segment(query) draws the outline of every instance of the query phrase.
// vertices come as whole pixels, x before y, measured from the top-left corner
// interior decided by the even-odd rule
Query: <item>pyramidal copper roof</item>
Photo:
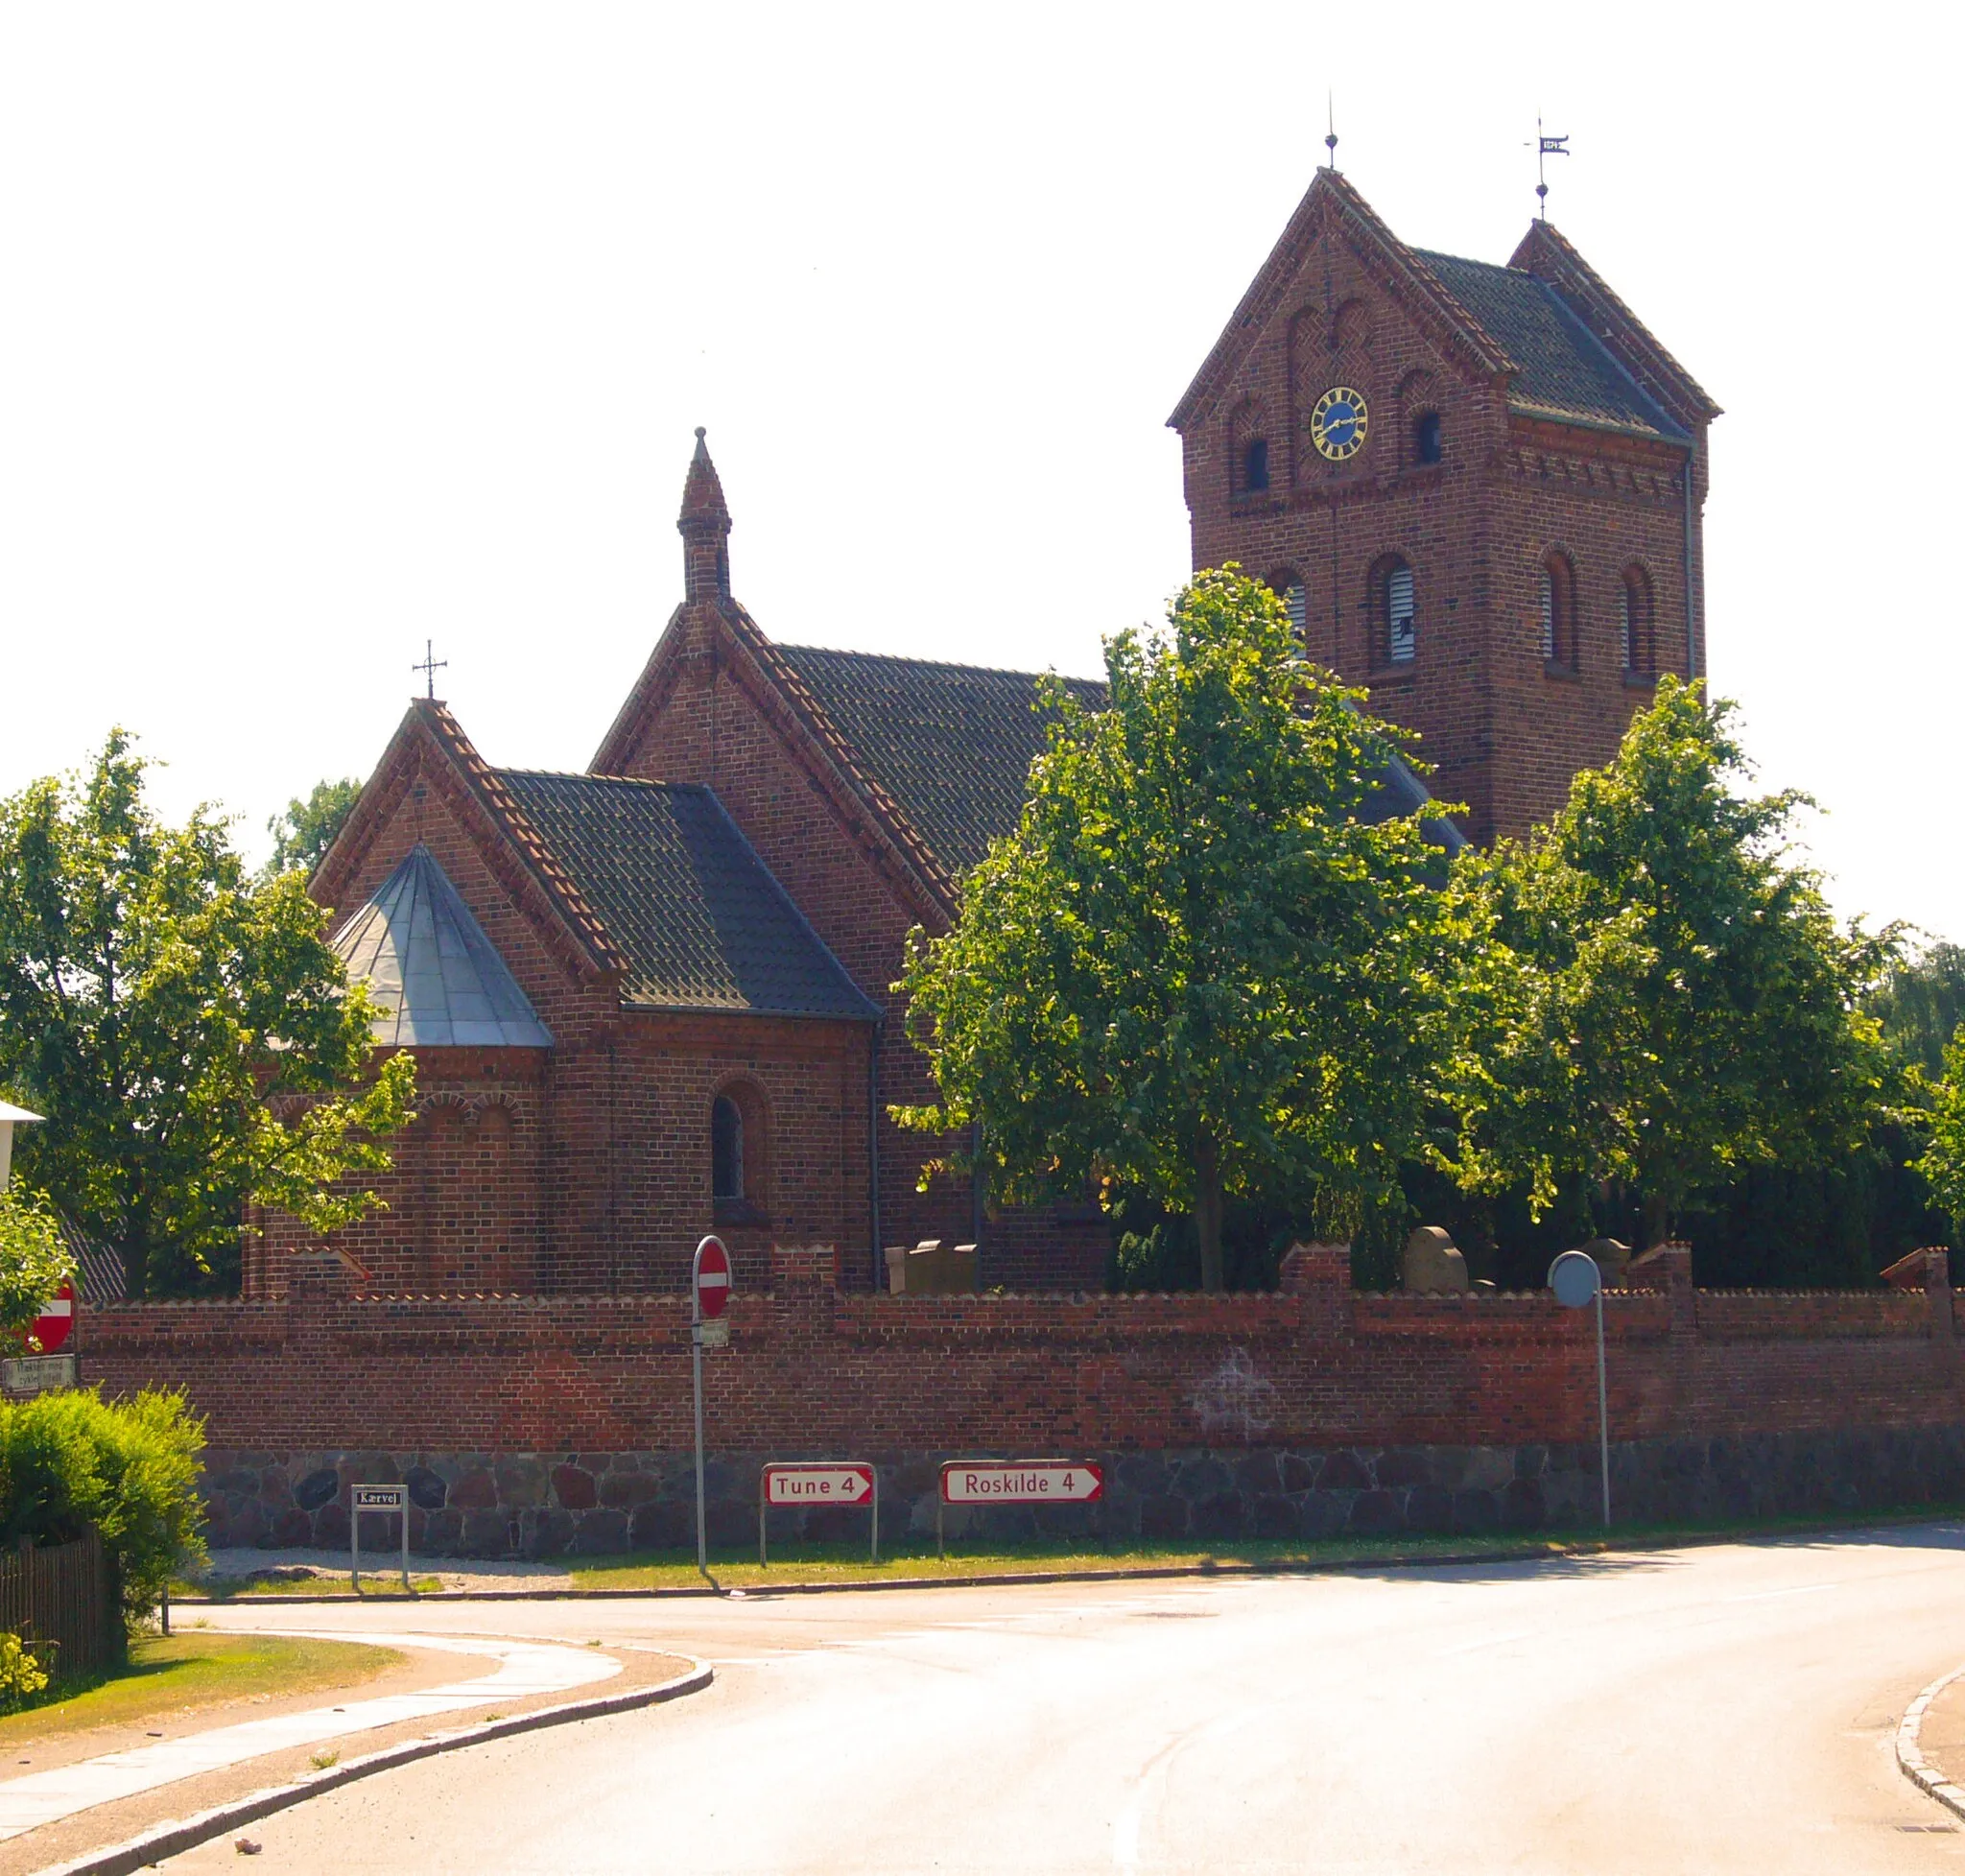
[[[428,848],[418,843],[333,940],[352,981],[365,982],[383,1009],[372,1030],[381,1046],[438,1046],[550,1047],[553,1040],[512,975]]]

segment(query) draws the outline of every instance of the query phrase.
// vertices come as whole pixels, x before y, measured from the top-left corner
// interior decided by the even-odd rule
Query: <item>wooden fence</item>
[[[102,1672],[122,1659],[125,1643],[121,1610],[99,1532],[91,1528],[81,1540],[43,1549],[24,1539],[16,1553],[0,1553],[0,1629],[18,1634],[53,1677]]]

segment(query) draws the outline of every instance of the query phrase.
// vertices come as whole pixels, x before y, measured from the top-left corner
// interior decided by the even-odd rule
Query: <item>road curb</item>
[[[1896,1755],[1901,1771],[1927,1793],[1957,1817],[1965,1819],[1965,1790],[1945,1779],[1929,1765],[1921,1751],[1921,1728],[1929,1705],[1950,1684],[1965,1674],[1965,1666],[1961,1666],[1929,1685],[1912,1700],[1897,1729]]]
[[[691,1656],[692,1669],[665,1682],[569,1702],[389,1746],[289,1784],[265,1789],[185,1818],[165,1822],[122,1843],[36,1871],[34,1876],[126,1876],[229,1831],[361,1778],[450,1751],[555,1725],[616,1714],[667,1701],[707,1688],[715,1677],[710,1664]]]

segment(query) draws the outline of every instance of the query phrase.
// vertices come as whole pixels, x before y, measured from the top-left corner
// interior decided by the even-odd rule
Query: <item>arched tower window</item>
[[[1576,670],[1578,639],[1574,574],[1569,559],[1559,552],[1552,552],[1545,558],[1539,572],[1539,605],[1542,652],[1547,665],[1557,670]]]
[[[1427,412],[1418,416],[1413,426],[1413,447],[1414,461],[1420,464],[1436,464],[1443,461],[1443,440],[1440,415],[1436,412]]]
[[[1621,582],[1619,597],[1622,667],[1627,675],[1645,678],[1655,672],[1654,614],[1650,582],[1643,568],[1635,565],[1625,569]]]
[[[726,1094],[717,1096],[712,1104],[711,1129],[712,1195],[716,1201],[741,1202],[746,1199],[744,1116],[736,1101]]]
[[[1263,401],[1254,398],[1244,400],[1232,414],[1229,426],[1229,466],[1232,494],[1239,496],[1264,493],[1272,486],[1268,424]]]
[[[1371,604],[1374,630],[1372,663],[1382,666],[1412,662],[1416,656],[1416,609],[1414,578],[1411,566],[1399,556],[1387,556],[1374,566],[1371,588]]]
[[[1284,567],[1271,573],[1266,582],[1283,601],[1292,630],[1300,643],[1304,640],[1307,623],[1307,593],[1301,578],[1293,568]]]

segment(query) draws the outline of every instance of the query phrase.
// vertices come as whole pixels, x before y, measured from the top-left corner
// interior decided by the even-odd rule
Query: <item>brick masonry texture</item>
[[[1518,1527],[1584,1522],[1594,1516],[1595,1376],[1590,1319],[1543,1294],[1474,1298],[1356,1295],[1342,1247],[1292,1251],[1281,1293],[1221,1296],[874,1296],[839,1291],[831,1250],[776,1251],[769,1293],[737,1294],[731,1346],[704,1360],[720,1543],[754,1536],[756,1468],[765,1459],[859,1458],[878,1462],[895,1531],[932,1526],[935,1460],[986,1455],[1104,1460],[1113,1489],[1108,1508],[1046,1512],[1052,1529],[1171,1538]],[[209,1422],[208,1499],[218,1542],[342,1542],[349,1483],[407,1479],[417,1508],[412,1536],[434,1549],[493,1555],[679,1545],[688,1532],[691,1391],[686,1299],[665,1294],[487,1298],[352,1294],[308,1259],[282,1300],[92,1310],[80,1330],[86,1377],[114,1396],[146,1385],[182,1386]],[[1945,1260],[1931,1257],[1923,1292],[1733,1295],[1693,1291],[1688,1253],[1668,1252],[1655,1290],[1611,1294],[1606,1311],[1618,1508],[1623,1517],[1842,1510],[1948,1499],[1965,1490],[1965,1404]],[[1036,1529],[1029,1513],[992,1508],[995,1535]]]
[[[1509,373],[1483,367],[1414,276],[1424,269],[1340,179],[1321,176],[1216,353],[1178,414],[1195,566],[1236,562],[1278,588],[1302,587],[1308,654],[1369,690],[1377,712],[1417,732],[1435,796],[1469,806],[1466,830],[1478,842],[1523,834],[1560,806],[1576,771],[1608,761],[1658,672],[1687,672],[1689,632],[1704,671],[1700,517],[1706,489],[1706,403],[1676,399],[1693,444],[1527,414],[1510,402]],[[1344,463],[1325,463],[1308,439],[1309,411],[1333,384],[1361,391],[1372,412],[1366,445]],[[1563,555],[1574,571],[1576,644],[1563,669],[1544,661],[1538,576],[1548,556]],[[1395,555],[1413,569],[1417,655],[1396,666],[1386,656],[1373,577]],[[1628,677],[1622,666],[1619,596],[1630,571],[1650,594],[1647,672]],[[1513,264],[1552,277],[1574,302],[1577,285],[1551,241],[1530,236]],[[1243,451],[1256,437],[1268,441],[1269,487],[1245,487]],[[1442,461],[1416,460],[1414,425],[1425,413],[1440,418]],[[1598,335],[1643,331],[1620,308],[1591,320]]]

